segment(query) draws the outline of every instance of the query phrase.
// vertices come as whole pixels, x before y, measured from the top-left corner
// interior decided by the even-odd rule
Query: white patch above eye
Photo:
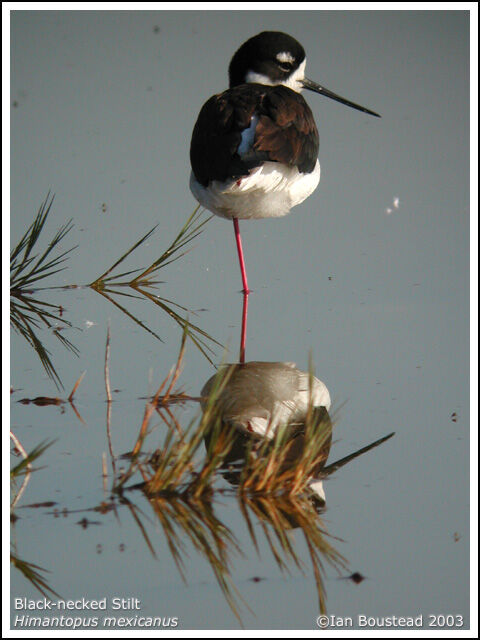
[[[284,63],[295,63],[295,59],[290,52],[281,52],[277,54],[276,58],[279,62]]]

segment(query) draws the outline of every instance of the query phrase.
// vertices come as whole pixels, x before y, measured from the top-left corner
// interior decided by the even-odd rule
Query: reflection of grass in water
[[[40,457],[48,447],[52,445],[53,441],[42,443],[36,447],[28,454],[26,453],[18,439],[11,433],[12,439],[16,447],[23,457],[22,461],[13,467],[10,472],[10,477],[12,484],[21,477],[25,475],[22,485],[18,490],[11,504],[11,512],[10,516],[12,523],[16,521],[14,510],[25,488],[32,471],[33,473],[32,463]],[[19,570],[30,583],[46,597],[48,593],[59,596],[48,584],[43,574],[49,571],[37,565],[21,559],[16,552],[10,552],[10,560],[12,566]]]
[[[36,333],[42,326],[52,330],[52,334],[70,351],[78,357],[79,352],[73,343],[59,332],[65,327],[72,327],[71,323],[54,313],[53,309],[58,310],[58,306],[51,304],[29,295],[16,292],[11,294],[10,309],[10,322],[15,331],[24,337],[37,354],[47,374],[55,383],[58,388],[63,388],[63,384],[54,366],[48,351]],[[63,325],[53,328],[56,323]]]
[[[205,499],[194,499],[181,496],[171,496],[167,498],[149,496],[148,500],[164,533],[167,544],[182,579],[186,583],[186,559],[188,555],[184,540],[185,536],[197,552],[207,560],[213,572],[223,594],[236,617],[241,622],[236,600],[241,598],[232,580],[231,575],[230,561],[232,553],[240,554],[240,550],[234,536],[226,525],[215,516],[211,502]]]
[[[54,199],[49,193],[40,207],[36,217],[21,239],[13,249],[10,256],[10,322],[15,331],[25,338],[29,345],[33,347],[49,377],[55,382],[57,388],[63,386],[47,350],[37,335],[37,330],[43,327],[52,330],[53,335],[71,352],[78,356],[78,351],[74,345],[60,333],[63,328],[71,327],[70,323],[61,317],[61,307],[38,299],[33,293],[32,287],[36,287],[49,277],[65,269],[64,263],[75,246],[57,255],[53,253],[73,227],[71,220],[60,228],[43,252],[34,253],[38,244]]]
[[[136,269],[120,273],[114,273],[118,266],[134,251],[143,245],[150,237],[156,228],[152,229],[135,243],[108,269],[94,280],[89,286],[107,299],[136,323],[160,341],[163,339],[127,310],[125,306],[113,299],[113,295],[129,298],[143,298],[152,302],[168,314],[183,330],[188,328],[190,339],[211,363],[210,354],[214,353],[207,341],[219,346],[223,346],[206,332],[189,320],[188,315],[194,313],[177,303],[157,295],[146,289],[157,286],[160,282],[153,279],[160,269],[179,259],[186,254],[187,250],[180,252],[202,232],[204,226],[210,218],[200,221],[200,207],[197,207],[168,248],[149,267]],[[181,312],[186,313],[185,317],[181,316]]]
[[[243,494],[238,496],[239,507],[255,549],[259,553],[259,539],[263,535],[276,563],[281,571],[290,574],[292,565],[304,574],[306,567],[300,555],[298,533],[302,533],[308,552],[316,584],[320,613],[326,613],[326,595],[324,581],[326,564],[330,566],[340,575],[342,569],[347,568],[347,561],[334,547],[319,515],[305,496],[257,496]],[[238,542],[224,522],[215,515],[211,496],[194,497],[185,493],[174,492],[152,495],[144,484],[144,493],[164,533],[168,548],[182,578],[186,582],[186,570],[188,554],[184,539],[188,539],[198,553],[207,560],[228,603],[237,618],[241,622],[239,599],[250,609],[242,599],[232,580],[232,555],[242,555]],[[156,557],[153,545],[140,518],[139,510],[122,495],[122,503],[128,506],[150,551]]]
[[[51,588],[46,581],[42,573],[50,573],[49,571],[37,565],[21,559],[11,552],[10,557],[11,564],[22,573],[27,580],[46,597],[48,597],[49,593],[60,597],[58,593]]]
[[[289,573],[292,565],[305,574],[305,568],[300,558],[294,531],[302,532],[311,562],[317,589],[320,613],[326,612],[326,596],[324,583],[325,563],[334,568],[338,574],[347,567],[347,561],[330,542],[331,536],[325,531],[322,521],[309,500],[304,496],[256,496],[243,494],[238,496],[239,507],[255,549],[259,552],[259,530],[263,533],[265,539],[280,570]],[[184,541],[186,536],[198,553],[207,560],[228,603],[237,618],[241,622],[237,599],[242,599],[231,578],[231,556],[242,553],[237,541],[229,529],[215,514],[210,497],[195,498],[184,493],[171,492],[153,496],[144,484],[144,492],[164,533],[167,544],[182,579],[186,582],[186,562],[188,551]],[[135,505],[122,496],[122,502],[128,506],[152,554],[157,556]]]
[[[36,406],[62,406],[68,403],[70,405],[78,419],[84,424],[85,423],[74,403],[74,395],[84,377],[86,372],[83,372],[77,380],[70,394],[67,399],[59,398],[61,397],[43,396],[38,396],[34,398],[23,398],[17,401],[23,404],[32,404]]]
[[[249,510],[256,516],[275,561],[282,572],[289,572],[289,564],[295,565],[300,571],[304,572],[290,532],[297,529],[302,531],[312,564],[317,590],[320,613],[326,613],[326,596],[323,578],[325,574],[325,561],[340,574],[340,570],[347,568],[347,561],[333,546],[329,541],[330,537],[323,527],[320,517],[306,496],[265,496],[247,495],[243,493],[238,500],[241,512],[247,524],[248,530],[253,543],[258,552],[258,535],[255,530]]]
[[[195,345],[207,359],[212,363],[211,356],[214,353],[207,340],[216,345],[223,346],[205,331],[198,326],[192,323],[188,318],[189,310],[179,304],[156,295],[139,286],[121,283],[123,284],[112,285],[108,288],[99,288],[93,287],[94,289],[134,322],[161,342],[163,342],[162,338],[134,315],[123,305],[118,302],[113,296],[122,296],[128,298],[146,299],[152,302],[165,312],[179,325],[182,330],[188,329],[190,338]],[[176,311],[176,308],[186,313],[185,317]],[[129,291],[123,291],[119,288],[129,286]],[[132,291],[139,295],[132,294],[130,291]]]

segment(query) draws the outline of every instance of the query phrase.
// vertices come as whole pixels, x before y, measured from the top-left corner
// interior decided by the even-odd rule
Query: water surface
[[[11,14],[12,79],[11,242],[17,244],[50,189],[55,195],[41,246],[70,218],[75,226],[62,243],[63,250],[75,245],[65,269],[43,285],[74,288],[44,290],[39,298],[62,307],[62,317],[73,325],[62,332],[78,348],[78,358],[62,346],[50,330],[40,330],[65,389],[59,391],[26,341],[13,332],[11,346],[11,428],[28,452],[44,440],[55,441],[42,456],[16,508],[12,537],[18,556],[47,570],[48,585],[64,599],[139,598],[142,616],[177,617],[179,629],[239,629],[240,624],[217,582],[207,559],[185,540],[185,584],[158,519],[141,493],[133,496],[144,531],[125,503],[104,512],[88,510],[110,502],[111,462],[106,432],[107,410],[104,380],[105,343],[110,326],[111,440],[117,467],[129,464],[118,456],[132,449],[142,422],[146,401],[177,360],[183,330],[170,315],[146,298],[114,297],[158,337],[87,286],[156,224],[156,232],[125,263],[127,270],[148,266],[167,248],[196,206],[188,189],[190,133],[201,105],[212,94],[226,88],[228,59],[244,40],[263,29],[286,30],[305,44],[309,76],[331,89],[382,114],[380,121],[311,94],[307,96],[320,130],[322,177],[319,189],[287,218],[242,224],[250,287],[247,360],[291,361],[308,371],[310,353],[317,375],[328,387],[338,414],[330,460],[338,459],[394,430],[396,437],[340,469],[326,481],[327,508],[321,516],[337,550],[349,561],[343,576],[359,571],[366,579],[355,585],[326,564],[327,613],[359,623],[359,617],[422,616],[427,627],[430,615],[463,616],[463,629],[469,626],[469,594],[468,157],[469,27],[467,11],[265,12],[130,12],[16,11]],[[299,530],[290,532],[305,573],[289,561],[289,572],[281,572],[256,517],[257,550],[234,494],[226,493],[213,499],[214,514],[235,535],[240,552],[231,552],[230,575],[242,599],[240,620],[246,629],[317,629],[318,595],[307,547]],[[230,351],[213,344],[212,362],[237,359],[242,307],[241,284],[230,223],[216,218],[208,223],[187,254],[160,272],[157,294],[188,309],[188,317]],[[179,384],[184,392],[196,397],[215,368],[189,340]],[[13,598],[42,596],[18,570],[11,570],[12,625],[16,615]],[[69,403],[45,406],[17,402],[42,396],[66,399],[83,370],[87,372],[75,395],[76,414]],[[200,413],[197,403],[176,409],[183,426]],[[157,416],[151,449],[163,442],[164,425]],[[109,477],[104,491],[101,454],[107,454]]]

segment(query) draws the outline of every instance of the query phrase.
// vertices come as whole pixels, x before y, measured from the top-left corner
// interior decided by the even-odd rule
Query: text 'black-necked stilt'
[[[234,55],[229,66],[229,89],[210,98],[202,108],[193,131],[190,153],[192,171],[190,181],[191,191],[200,204],[216,215],[233,220],[244,292],[249,293],[238,220],[243,219],[278,217],[286,215],[291,208],[305,200],[316,188],[320,179],[320,165],[318,160],[319,138],[313,114],[300,92],[305,88],[321,94],[368,114],[379,117],[377,113],[343,98],[305,77],[306,56],[303,46],[286,33],[265,31],[247,40]]]

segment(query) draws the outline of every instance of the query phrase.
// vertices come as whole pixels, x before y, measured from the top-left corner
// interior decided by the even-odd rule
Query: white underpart
[[[270,439],[274,437],[277,428],[285,426],[293,421],[305,419],[305,415],[307,414],[310,402],[313,407],[324,407],[329,412],[331,405],[331,400],[329,392],[325,384],[314,376],[312,379],[312,388],[310,393],[309,384],[309,375],[306,373],[300,373],[300,384],[296,396],[290,401],[282,402],[276,401],[272,412],[264,411],[264,415],[250,417],[245,425],[244,420],[234,423],[237,427],[248,432],[252,431],[261,436]]]
[[[326,502],[326,498],[325,493],[323,486],[323,481],[318,479],[310,482],[308,486],[323,502]]]
[[[306,58],[305,58],[298,68],[289,76],[281,82],[276,81],[272,81],[269,77],[257,72],[249,71],[245,77],[245,83],[256,83],[271,86],[281,84],[288,87],[296,92],[300,93],[304,87],[302,82],[305,78]]]
[[[290,167],[277,162],[266,162],[250,171],[249,175],[238,180],[212,181],[207,187],[203,187],[196,179],[192,171],[190,181],[190,188],[195,198],[207,209],[218,216],[228,219],[248,219],[278,217],[288,214],[291,208],[303,202],[316,188],[320,180],[320,165],[318,159],[312,173],[300,173],[296,167]]]

